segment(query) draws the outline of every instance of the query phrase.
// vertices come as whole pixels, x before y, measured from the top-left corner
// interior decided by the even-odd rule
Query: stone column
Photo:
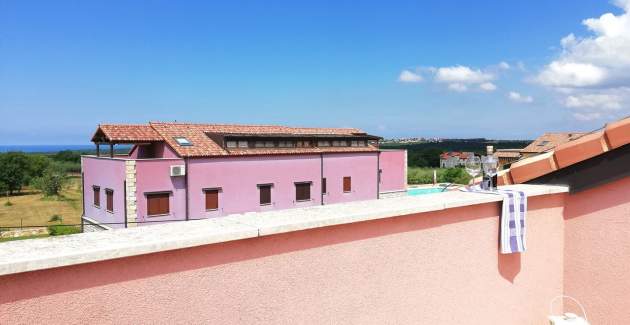
[[[126,184],[126,203],[127,223],[127,227],[133,227],[137,226],[137,203],[136,170],[136,160],[125,160]]]

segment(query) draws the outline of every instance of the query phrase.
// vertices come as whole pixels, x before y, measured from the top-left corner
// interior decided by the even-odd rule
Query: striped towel
[[[527,197],[524,192],[505,189],[501,189],[497,191],[491,191],[481,190],[479,186],[461,188],[460,190],[470,192],[493,194],[503,196],[503,200],[500,227],[500,253],[505,254],[524,252],[526,249],[526,225]]]

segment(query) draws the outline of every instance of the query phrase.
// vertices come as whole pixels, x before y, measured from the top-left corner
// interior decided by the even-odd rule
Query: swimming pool
[[[438,193],[443,191],[443,189],[438,187],[430,187],[428,188],[409,188],[407,191],[407,195],[413,196],[430,194],[433,193]]]

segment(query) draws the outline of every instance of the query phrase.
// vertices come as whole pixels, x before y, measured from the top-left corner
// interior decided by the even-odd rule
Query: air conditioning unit
[[[170,176],[183,176],[186,174],[185,165],[172,165],[174,166],[170,166]]]

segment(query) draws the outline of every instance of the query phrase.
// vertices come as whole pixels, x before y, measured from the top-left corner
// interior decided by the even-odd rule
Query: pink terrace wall
[[[586,308],[591,324],[630,324],[630,176],[618,181],[573,195],[568,197],[565,218],[565,282],[564,289],[565,293],[579,300]],[[579,314],[579,308],[567,302],[568,310]]]
[[[497,245],[499,204],[494,203],[309,230],[100,262],[4,276],[0,277],[0,324],[29,324],[45,322],[49,324],[174,324],[194,323],[217,324],[463,324],[545,324],[551,298],[563,292],[563,195],[530,198],[528,221],[528,250],[525,254],[499,255]]]
[[[406,150],[387,150],[380,153],[379,163],[381,171],[381,175],[380,192],[395,191],[405,190],[407,183],[406,175],[407,165],[407,154]]]
[[[124,212],[125,202],[124,193],[125,171],[125,161],[121,159],[100,158],[92,157],[82,157],[82,166],[84,181],[84,206],[85,216],[103,223],[113,223],[106,225],[113,228],[124,228]],[[113,213],[106,212],[106,201],[105,190],[110,189],[114,190]],[[100,186],[100,208],[94,207],[93,192],[93,186]]]

